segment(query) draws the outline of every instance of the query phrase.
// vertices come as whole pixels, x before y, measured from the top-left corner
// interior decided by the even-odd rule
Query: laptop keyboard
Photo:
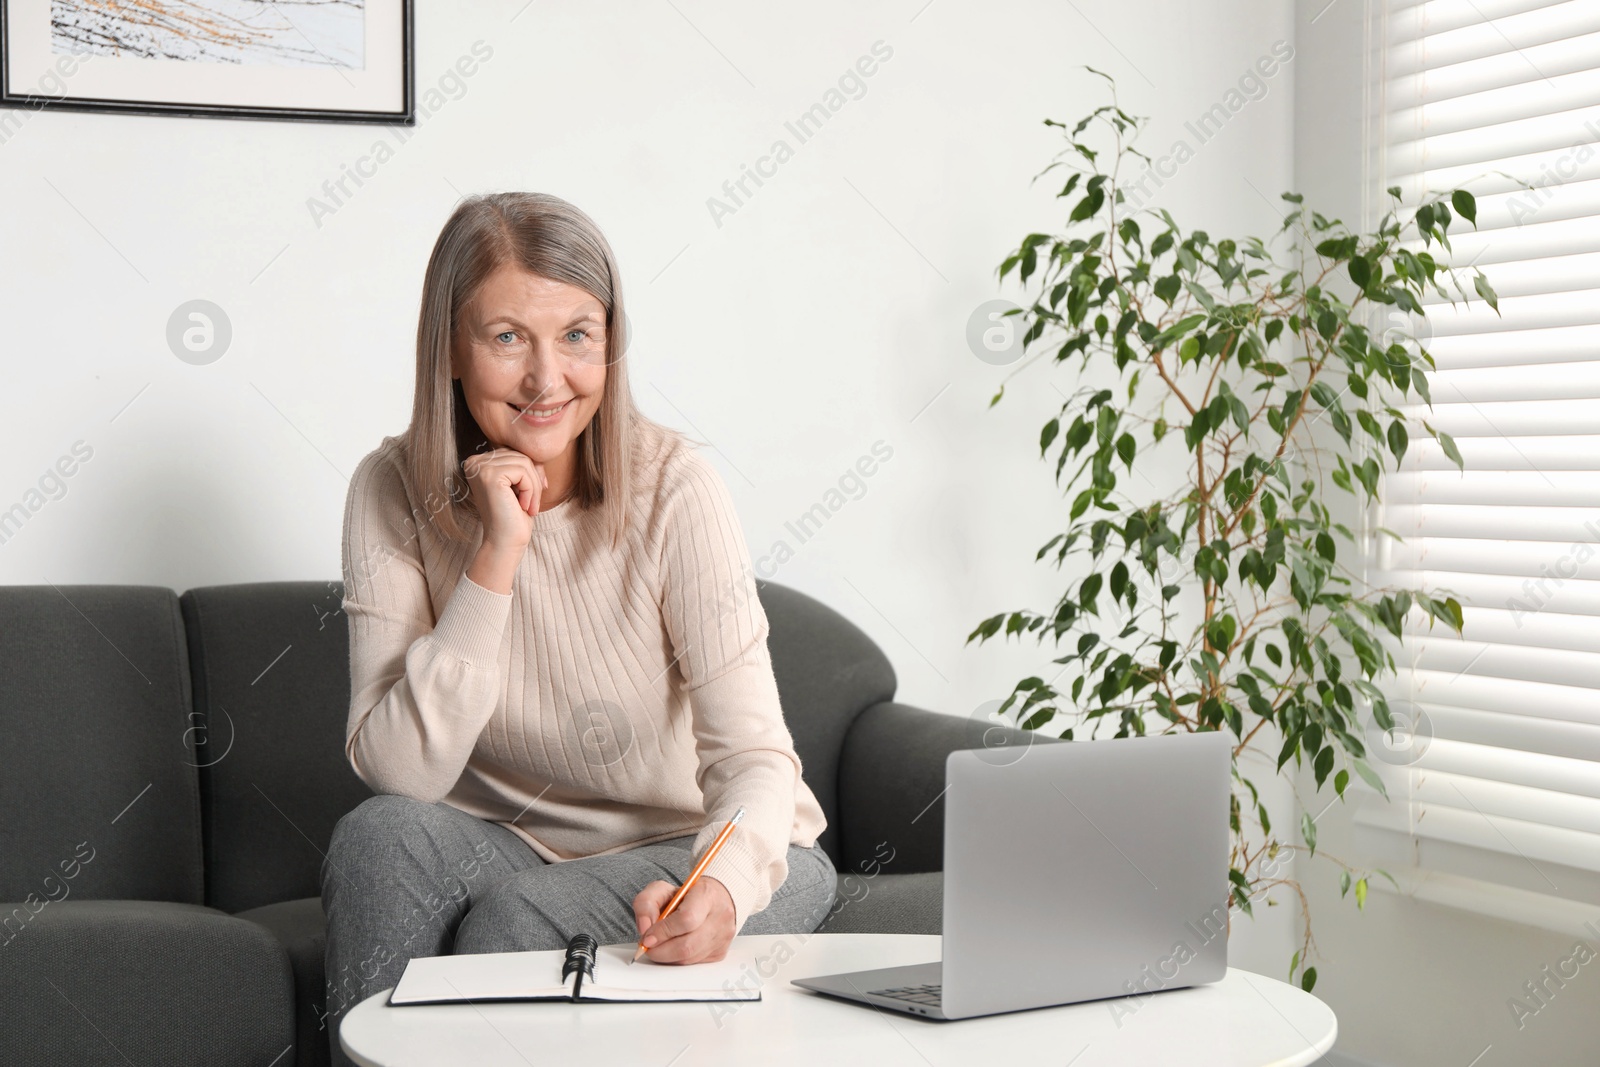
[[[869,991],[874,995],[897,999],[919,1004],[936,1005],[940,1004],[942,983],[932,983],[888,988]]]

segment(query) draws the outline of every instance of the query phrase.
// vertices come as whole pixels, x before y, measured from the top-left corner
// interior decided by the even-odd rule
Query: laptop
[[[1231,734],[1212,731],[951,752],[946,761],[942,959],[929,963],[793,979],[793,985],[824,994],[932,1019],[951,1020],[1182,988],[1221,980],[1227,965],[1230,764]]]

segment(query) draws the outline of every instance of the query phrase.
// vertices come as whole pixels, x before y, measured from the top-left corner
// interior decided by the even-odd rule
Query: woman
[[[445,224],[425,272],[412,424],[361,461],[350,483],[343,533],[344,606],[350,624],[352,691],[346,750],[355,772],[377,793],[337,824],[323,868],[329,1032],[353,1003],[396,982],[411,956],[562,948],[573,933],[591,932],[604,944],[643,940],[657,965],[721,960],[736,933],[812,932],[834,902],[835,869],[815,840],[826,824],[785,727],[766,642],[768,629],[735,510],[719,474],[678,434],[639,415],[629,393],[619,274],[607,241],[585,213],[553,195],[505,193],[467,199]],[[660,911],[736,808],[747,815],[671,917],[653,926]]]

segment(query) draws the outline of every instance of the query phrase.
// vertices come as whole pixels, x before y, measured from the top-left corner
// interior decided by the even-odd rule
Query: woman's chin
[[[504,446],[521,452],[534,462],[545,463],[553,461],[565,451],[567,443],[554,435],[525,428],[515,428],[507,436],[508,443]]]

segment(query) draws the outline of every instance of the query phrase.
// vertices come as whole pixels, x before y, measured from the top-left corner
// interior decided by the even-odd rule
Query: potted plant
[[[1340,799],[1355,774],[1383,793],[1361,737],[1367,716],[1383,732],[1396,725],[1379,682],[1394,669],[1393,647],[1409,614],[1461,631],[1463,614],[1456,599],[1426,590],[1368,587],[1359,565],[1358,537],[1329,507],[1324,496],[1339,491],[1369,505],[1419,433],[1427,434],[1459,468],[1463,462],[1451,437],[1403,409],[1430,400],[1427,377],[1435,362],[1417,337],[1375,332],[1367,324],[1378,310],[1425,323],[1424,294],[1467,297],[1454,269],[1436,259],[1456,216],[1475,224],[1476,201],[1459,188],[1402,211],[1400,188],[1390,188],[1391,207],[1373,233],[1355,232],[1284,193],[1288,213],[1270,241],[1221,239],[1179,225],[1166,210],[1130,212],[1121,184],[1131,159],[1150,160],[1133,146],[1142,122],[1117,106],[1113,84],[1111,101],[1063,131],[1068,146],[1036,179],[1059,168],[1071,172],[1056,196],[1072,205],[1061,233],[1028,233],[997,269],[1029,289],[1028,306],[1014,309],[1027,351],[1079,366],[1081,384],[1042,428],[1038,443],[1069,503],[1065,524],[1037,552],[1059,570],[1071,559],[1086,564],[1052,606],[992,614],[966,640],[1029,634],[1061,651],[1054,676],[1020,680],[998,710],[1021,727],[1060,735],[1225,730],[1235,736],[1229,892],[1241,911],[1277,885],[1304,896],[1282,870],[1279,853],[1288,846],[1238,757],[1254,747],[1283,766],[1308,763],[1319,795],[1328,785]],[[1309,920],[1288,972],[1308,991],[1315,982]],[[1364,906],[1368,874],[1336,861],[1344,890]],[[1496,294],[1479,271],[1472,290],[1498,312]],[[1315,856],[1315,823],[1308,812],[1297,827]],[[1168,495],[1150,487],[1186,471]]]

